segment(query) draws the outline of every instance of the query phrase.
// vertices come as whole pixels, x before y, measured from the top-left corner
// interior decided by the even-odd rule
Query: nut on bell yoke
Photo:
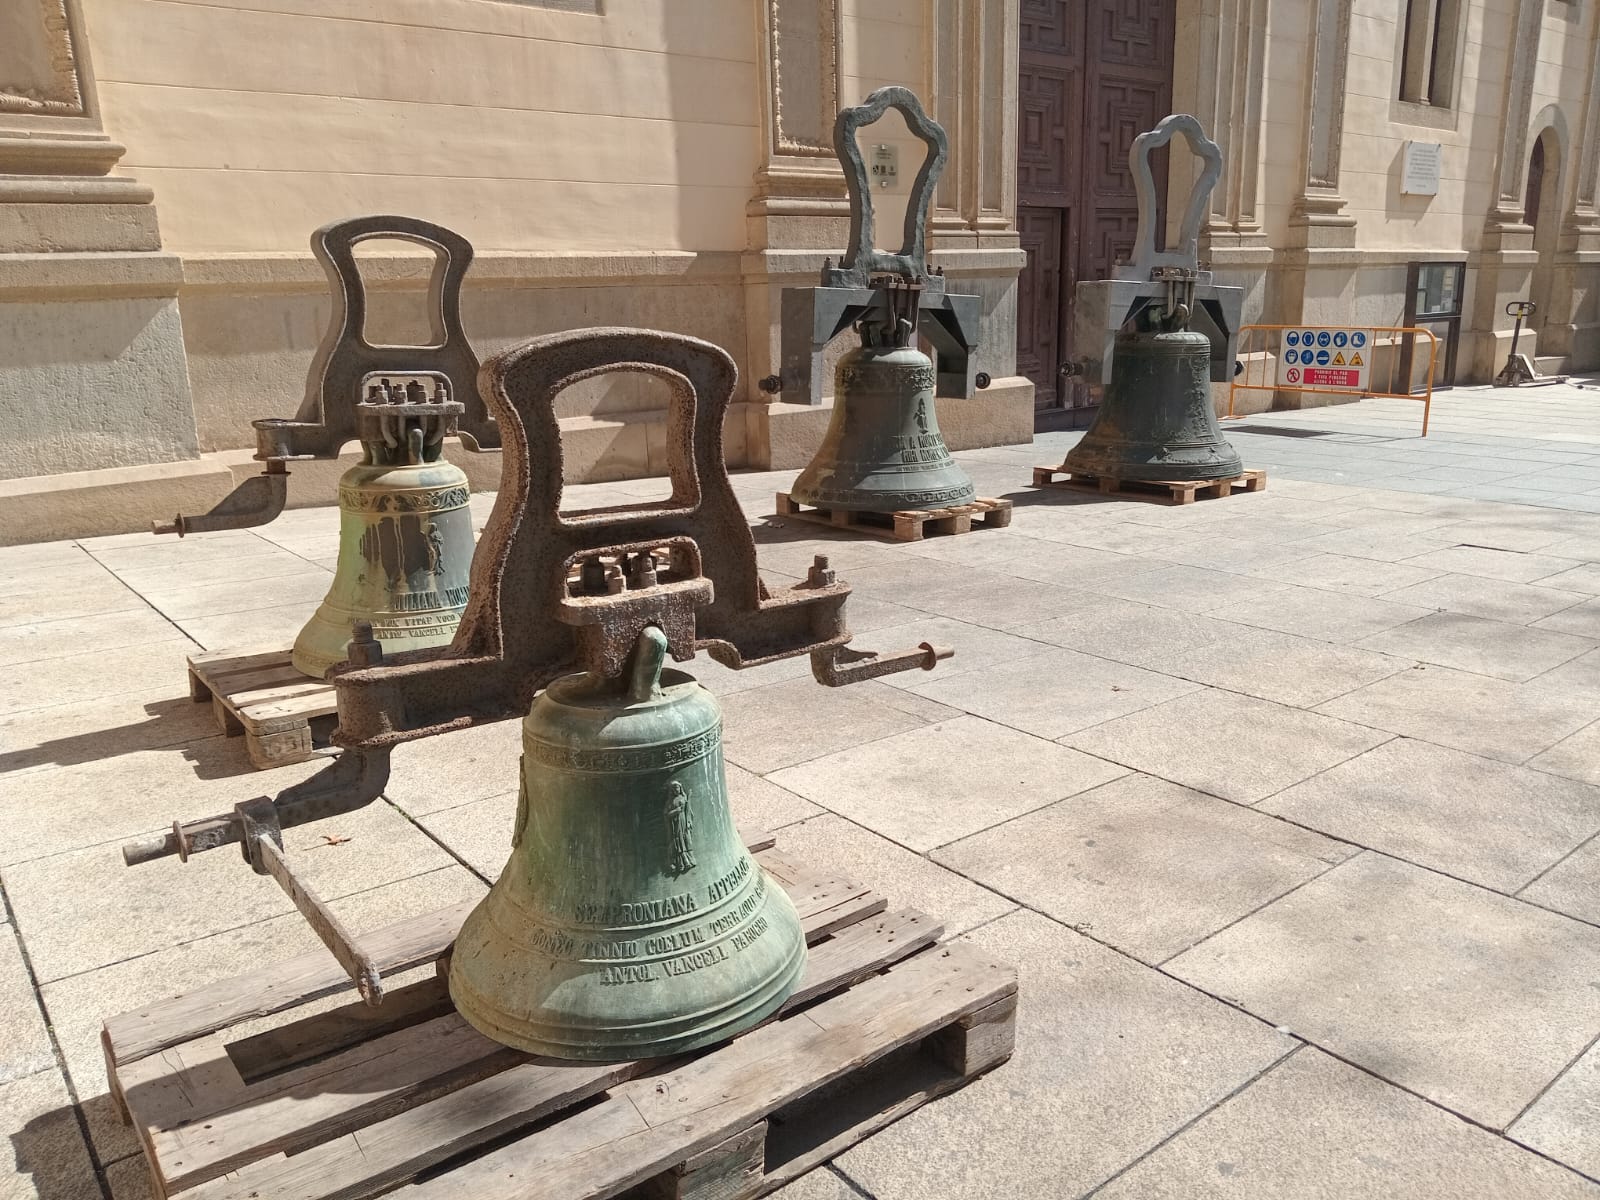
[[[808,653],[817,680],[835,687],[901,670],[930,669],[951,651],[927,645],[901,653],[873,654],[852,650],[844,609],[851,589],[820,559],[806,579],[789,588],[770,588],[759,576],[752,534],[732,488],[723,458],[722,423],[737,380],[733,360],[715,345],[674,333],[603,327],[539,337],[489,361],[480,372],[480,392],[497,421],[505,452],[502,486],[473,558],[469,601],[452,645],[388,655],[372,645],[370,632],[357,628],[347,663],[334,669],[341,754],[317,775],[264,800],[206,820],[181,823],[161,838],[124,847],[129,864],[236,843],[283,882],[260,845],[267,803],[279,829],[352,811],[378,797],[388,777],[390,752],[400,742],[528,714],[537,692],[580,669],[602,678],[619,678],[647,630],[658,630],[672,658],[683,661],[702,651],[733,670]],[[612,370],[642,372],[667,383],[672,393],[667,422],[671,496],[657,503],[584,511],[560,511],[563,468],[555,400],[567,386]],[[361,969],[345,941],[313,919],[326,944]]]

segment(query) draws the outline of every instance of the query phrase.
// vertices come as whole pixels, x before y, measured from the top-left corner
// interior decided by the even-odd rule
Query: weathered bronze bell
[[[1140,330],[1124,330],[1116,336],[1112,370],[1096,417],[1079,443],[1068,453],[1060,469],[1077,474],[1128,480],[1169,482],[1237,477],[1244,470],[1240,456],[1222,434],[1212,404],[1210,388],[1212,341],[1205,334],[1187,331]]]
[[[910,343],[917,327],[920,284],[891,277],[878,283],[878,303],[857,323],[863,345],[847,353],[838,363],[834,405],[827,432],[815,455],[789,491],[792,500],[821,508],[880,513],[935,508],[971,503],[976,495],[972,481],[951,458],[939,429],[935,401],[936,372],[931,360]]]
[[[616,681],[585,673],[558,679],[537,699],[524,722],[522,781],[510,859],[491,891],[467,918],[453,946],[449,993],[461,1014],[487,1037],[533,1053],[563,1058],[615,1061],[672,1054],[718,1042],[759,1022],[781,1004],[798,981],[805,962],[805,942],[794,907],[782,889],[770,883],[739,840],[728,805],[717,702],[693,677],[663,667],[668,638],[652,625],[640,635],[629,674]]]
[[[422,384],[414,379],[404,389],[384,381],[370,385],[367,399],[356,406],[364,460],[344,473],[340,481],[341,538],[335,576],[328,594],[295,641],[291,662],[303,673],[320,678],[344,659],[355,621],[368,621],[382,649],[390,653],[448,644],[452,640],[467,600],[473,546],[468,479],[459,468],[442,458],[442,439],[454,431],[462,405],[449,399],[441,382],[430,401]]]

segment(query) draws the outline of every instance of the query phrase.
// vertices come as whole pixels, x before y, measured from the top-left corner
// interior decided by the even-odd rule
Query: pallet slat
[[[1130,497],[1143,500],[1176,505],[1193,503],[1197,497],[1212,495],[1216,498],[1228,497],[1235,490],[1254,492],[1265,490],[1267,473],[1261,469],[1248,469],[1235,476],[1212,480],[1164,481],[1131,480],[1069,472],[1059,467],[1034,467],[1033,472],[1033,486]],[[1057,475],[1066,476],[1058,480]]]
[[[185,1200],[241,1200],[253,1191],[285,1200],[349,1200],[382,1194],[385,1188],[414,1177],[429,1167],[660,1066],[652,1062],[589,1064],[536,1059],[516,1054],[516,1065],[447,1094],[424,1107],[413,1108],[280,1161],[259,1162],[229,1177],[184,1193]],[[931,919],[910,909],[859,924],[815,947],[809,955],[804,979],[781,1011],[789,1012],[828,992],[863,979],[933,944],[943,930]]]
[[[324,719],[337,713],[336,693],[332,683],[306,676],[293,667],[289,648],[265,651],[235,652],[211,652],[188,657],[188,675],[191,698],[197,702],[210,701],[221,731],[228,736],[244,736],[251,763],[260,770],[307,760],[323,749],[331,729]]]
[[[766,1024],[712,1048],[668,1060],[589,1064],[531,1057],[480,1036],[451,1007],[442,977],[399,988],[377,1011],[356,1003],[331,1011],[315,1010],[286,1025],[229,1042],[229,1029],[264,1012],[290,1010],[349,983],[323,953],[320,975],[302,961],[261,971],[107,1021],[103,1034],[113,1094],[125,1100],[150,1162],[157,1194],[179,1200],[372,1200],[401,1188],[407,1197],[553,1197],[600,1200],[640,1185],[649,1200],[745,1200],[772,1190],[927,1101],[1003,1061],[1012,1051],[1016,974],[984,961],[973,948],[938,945],[942,927],[914,909],[885,912],[886,901],[871,890],[778,853],[769,834],[748,837],[773,880],[797,905],[810,949],[802,982]],[[386,955],[442,964],[469,905],[394,925],[365,940]]]
[[[976,527],[1003,528],[1011,523],[1012,501],[1004,499],[980,498],[969,504],[929,510],[905,510],[886,513],[873,513],[805,506],[784,491],[775,495],[777,515],[837,529],[848,529],[896,541],[923,540],[928,534],[952,535],[970,532]]]

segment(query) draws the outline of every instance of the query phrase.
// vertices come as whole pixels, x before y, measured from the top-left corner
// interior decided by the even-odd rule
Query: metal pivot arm
[[[176,533],[180,538],[192,532],[205,532],[252,527],[268,523],[280,515],[286,503],[288,472],[282,461],[269,461],[263,473],[242,482],[206,514],[195,516],[176,515],[171,523],[152,522],[152,532],[156,534]]]
[[[458,233],[427,221],[398,215],[371,215],[327,224],[313,233],[310,246],[328,279],[332,305],[330,319],[308,373],[305,397],[294,419],[266,418],[253,421],[257,442],[256,459],[266,464],[264,475],[247,481],[208,514],[154,524],[154,533],[184,533],[256,526],[272,521],[284,508],[285,464],[297,460],[338,458],[341,448],[360,436],[357,406],[363,399],[370,380],[388,375],[431,380],[436,399],[458,402],[463,410],[449,428],[473,451],[499,448],[500,432],[474,387],[480,363],[461,326],[460,293],[473,253],[470,243]],[[354,255],[359,243],[375,239],[404,240],[434,252],[427,299],[431,343],[423,346],[375,345],[365,339],[369,297]]]
[[[121,850],[126,864],[132,866],[174,855],[185,861],[190,855],[233,844],[245,845],[250,819],[261,820],[265,804],[272,812],[272,826],[285,828],[353,811],[378,798],[388,779],[391,755],[386,747],[363,752],[342,754],[314,776],[285,789],[275,800],[262,796],[237,805],[232,812],[188,822],[175,822],[171,831],[157,837],[125,844]]]

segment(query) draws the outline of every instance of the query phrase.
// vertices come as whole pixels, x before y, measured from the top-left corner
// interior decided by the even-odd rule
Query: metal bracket
[[[1131,146],[1129,160],[1137,197],[1138,223],[1135,244],[1130,265],[1118,274],[1128,278],[1156,279],[1156,271],[1169,267],[1198,274],[1198,240],[1210,196],[1221,176],[1223,159],[1220,147],[1207,137],[1197,117],[1176,113],[1163,119],[1154,129],[1138,135]],[[1204,162],[1203,170],[1191,188],[1175,249],[1158,252],[1155,248],[1158,196],[1150,158],[1152,153],[1181,133],[1192,152]]]

